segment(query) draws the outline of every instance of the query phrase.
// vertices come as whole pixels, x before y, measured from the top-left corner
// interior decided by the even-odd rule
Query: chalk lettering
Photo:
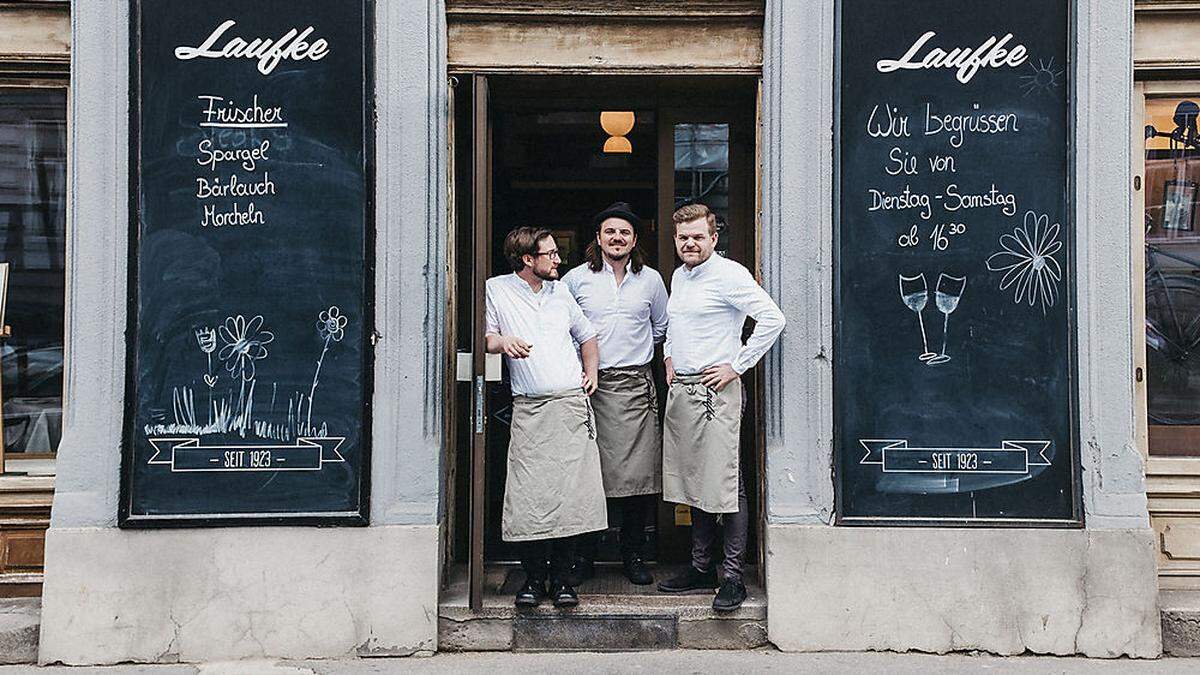
[[[319,61],[329,54],[329,46],[326,40],[318,39],[309,44],[308,40],[315,27],[309,26],[302,31],[292,28],[276,39],[257,37],[248,42],[243,37],[233,37],[220,48],[215,48],[218,40],[237,23],[231,19],[223,22],[198,46],[177,46],[173,53],[178,60],[189,60],[197,58],[219,59],[240,58],[258,60],[258,71],[264,75],[270,75],[282,60],[300,61],[304,60]]]
[[[934,31],[928,31],[918,38],[900,59],[882,59],[877,61],[876,68],[880,73],[890,73],[900,70],[915,70],[944,68],[957,70],[956,79],[963,84],[969,83],[981,68],[1017,68],[1028,59],[1026,46],[1017,45],[1009,49],[1005,46],[1015,37],[1009,33],[998,39],[994,34],[976,48],[956,47],[948,52],[935,46],[922,57],[917,58],[923,47],[938,34]]]

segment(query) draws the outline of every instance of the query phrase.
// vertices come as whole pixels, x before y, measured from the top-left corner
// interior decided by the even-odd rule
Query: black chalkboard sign
[[[369,3],[314,0],[201,1],[141,0],[133,8],[131,72],[131,253],[128,369],[120,521],[123,526],[272,523],[366,524],[372,317],[372,95]]]
[[[1074,407],[1073,248],[1075,228],[1068,198],[1071,76],[1068,3],[1043,0],[841,0],[838,39],[838,175],[835,294],[835,434],[839,521],[845,523],[1079,523]]]

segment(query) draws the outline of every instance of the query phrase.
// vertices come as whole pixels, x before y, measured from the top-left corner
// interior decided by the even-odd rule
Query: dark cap
[[[635,235],[642,225],[641,220],[633,211],[631,206],[625,202],[615,202],[596,215],[593,220],[593,226],[598,230],[601,224],[608,218],[618,218],[626,221],[634,227]]]

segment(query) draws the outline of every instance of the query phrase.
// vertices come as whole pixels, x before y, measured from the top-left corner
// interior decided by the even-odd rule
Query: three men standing
[[[719,611],[734,611],[747,597],[742,570],[748,531],[748,508],[739,459],[741,420],[745,398],[740,377],[770,349],[785,325],[784,315],[745,267],[714,253],[717,241],[715,217],[702,203],[684,206],[673,214],[676,251],[683,264],[674,272],[669,300],[660,274],[645,265],[636,246],[640,221],[628,205],[619,201],[595,216],[596,238],[588,247],[588,260],[557,283],[558,252],[549,230],[521,227],[508,234],[503,248],[514,273],[487,280],[487,351],[506,355],[514,398],[501,533],[505,541],[528,542],[522,561],[528,579],[515,598],[517,606],[537,606],[548,592],[557,607],[579,602],[570,580],[572,537],[607,529],[606,497],[619,500],[622,514],[621,545],[625,574],[636,585],[654,582],[641,559],[646,521],[661,490],[664,500],[692,507],[692,559],[688,571],[660,583],[658,590],[677,593],[718,587],[714,552],[720,529],[724,535],[723,577],[712,606]],[[656,393],[649,367],[655,345],[665,337],[664,360],[668,393],[663,426],[659,426]],[[576,577],[586,577],[594,560],[594,536],[585,541]],[[747,316],[756,320],[753,332],[743,345],[742,331]]]
[[[521,226],[507,235],[503,249],[513,273],[486,280],[486,351],[506,355],[513,397],[511,429],[502,517],[502,537],[505,541],[525,542],[522,563],[527,579],[514,600],[518,606],[537,606],[548,594],[556,607],[577,605],[579,598],[568,580],[572,559],[572,537],[607,528],[605,494],[596,439],[596,427],[589,396],[596,390],[598,355],[596,332],[566,287],[556,281],[560,257],[551,231]]]
[[[646,266],[637,244],[641,221],[626,202],[616,202],[593,218],[597,237],[587,246],[587,262],[570,271],[562,278],[597,332],[600,356],[598,388],[592,396],[605,494],[617,503],[621,514],[620,545],[625,576],[636,585],[653,584],[653,578],[642,561],[646,523],[656,509],[656,495],[662,491],[662,442],[656,390],[650,366],[656,344],[663,342],[667,329],[667,292],[660,273]],[[583,580],[590,576],[596,555],[596,536],[581,540],[575,579]]]
[[[683,264],[674,271],[668,309],[669,320],[664,355],[668,393],[664,422],[663,481],[665,501],[692,506],[692,562],[687,571],[658,585],[661,591],[680,592],[717,587],[714,553],[720,517],[724,534],[724,576],[712,606],[720,612],[739,608],[747,595],[741,572],[748,533],[748,515],[744,481],[739,464],[739,441],[744,395],[740,376],[759,361],[777,339],[786,322],[783,313],[744,266],[714,253],[717,241],[715,217],[704,204],[690,204],[673,213],[676,251]],[[747,315],[755,320],[755,329],[743,346],[741,335]]]

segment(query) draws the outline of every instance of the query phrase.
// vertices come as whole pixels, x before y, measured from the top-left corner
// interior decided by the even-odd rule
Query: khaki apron
[[[598,387],[591,399],[597,425],[597,436],[604,487],[607,497],[614,498],[658,493],[662,491],[662,448],[658,409],[657,394],[649,365],[639,367],[613,368],[600,371]]]
[[[739,446],[742,405],[742,381],[736,379],[719,392],[700,384],[701,375],[677,375],[669,388],[664,421],[663,446],[663,475],[664,501],[688,505],[709,513],[737,513],[738,507]]]
[[[526,541],[566,537],[607,528],[606,502],[595,435],[595,423],[588,397],[581,388],[547,395],[514,397],[505,489],[502,512],[502,538],[506,541]]]

